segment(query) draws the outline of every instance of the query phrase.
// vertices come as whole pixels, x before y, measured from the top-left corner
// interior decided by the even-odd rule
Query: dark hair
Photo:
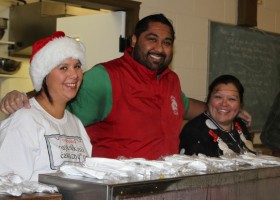
[[[234,76],[233,75],[229,75],[225,74],[227,75],[222,75],[213,80],[211,84],[209,85],[208,89],[208,93],[206,101],[206,104],[208,104],[212,93],[216,86],[220,84],[227,84],[231,83],[232,84],[237,88],[240,98],[241,105],[243,105],[243,96],[244,90],[243,86],[239,80]]]
[[[46,82],[46,76],[43,80],[42,87],[40,91],[36,92],[35,96],[37,96],[41,94],[42,92],[42,90],[44,90],[46,95],[48,99],[51,104],[53,103],[53,100],[49,93],[48,88]]]
[[[151,22],[159,22],[168,26],[169,26],[170,30],[171,31],[173,40],[175,39],[175,32],[172,23],[168,20],[170,19],[166,18],[163,14],[153,14],[155,15],[150,15],[143,18],[137,23],[134,31],[134,35],[138,38],[144,31],[148,30],[150,21]]]

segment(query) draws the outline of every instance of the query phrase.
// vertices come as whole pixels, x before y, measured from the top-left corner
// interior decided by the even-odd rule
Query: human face
[[[233,84],[229,83],[227,84],[220,84],[215,87],[210,97],[210,99],[208,105],[208,110],[210,114],[213,118],[223,129],[227,130],[231,130],[231,125],[233,121],[233,120],[237,115],[241,108],[241,105],[239,93],[237,89]]]
[[[154,71],[158,71],[160,73],[165,70],[172,61],[173,53],[173,40],[170,28],[166,25],[158,22],[150,22],[147,30],[140,34],[138,40],[134,34],[132,40],[132,45],[133,49],[132,56],[136,61],[143,65],[147,68]]]
[[[52,97],[54,103],[57,102],[66,103],[70,100],[75,97],[80,86],[82,81],[83,73],[81,68],[81,64],[79,60],[71,58],[67,58],[61,63],[57,66],[48,74],[46,78],[46,82],[50,96]]]

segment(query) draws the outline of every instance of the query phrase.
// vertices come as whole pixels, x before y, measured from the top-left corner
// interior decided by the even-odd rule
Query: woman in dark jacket
[[[241,154],[245,152],[249,152],[254,153],[253,146],[248,130],[244,122],[240,118],[236,117],[242,108],[244,88],[238,79],[231,75],[222,75],[217,78],[210,84],[206,103],[207,105],[207,111],[190,121],[185,125],[180,135],[180,144],[179,149],[181,154],[191,155],[196,154],[204,154],[213,157],[218,157],[222,155],[232,155]]]

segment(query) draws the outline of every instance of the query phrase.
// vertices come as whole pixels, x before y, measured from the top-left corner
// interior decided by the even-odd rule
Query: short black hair
[[[134,35],[138,38],[144,31],[148,30],[150,21],[151,22],[159,22],[166,25],[170,28],[173,40],[175,39],[175,33],[174,28],[172,24],[169,19],[164,16],[166,15],[159,13],[161,14],[157,14],[149,15],[143,18],[137,23],[134,31]]]
[[[227,84],[231,83],[232,84],[237,88],[240,98],[241,105],[243,105],[243,100],[244,88],[239,79],[232,75],[226,74],[224,75],[222,75],[213,80],[211,84],[209,85],[208,89],[208,93],[206,101],[206,104],[208,104],[212,93],[216,86],[220,84]]]

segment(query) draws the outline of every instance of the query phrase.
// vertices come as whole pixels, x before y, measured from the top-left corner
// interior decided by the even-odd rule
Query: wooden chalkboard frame
[[[262,129],[274,100],[280,89],[280,35],[263,31],[257,29],[246,27],[220,23],[210,21],[209,59],[208,74],[209,74],[208,83],[210,83],[217,77],[222,74],[231,74],[237,77],[242,83],[245,89],[244,98],[244,107],[253,117],[253,123],[251,128],[251,132],[260,132]]]

